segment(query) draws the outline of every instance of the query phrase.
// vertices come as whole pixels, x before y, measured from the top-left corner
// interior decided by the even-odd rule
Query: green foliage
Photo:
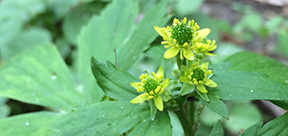
[[[205,135],[224,135],[224,130],[239,132],[241,128],[246,130],[240,135],[246,136],[259,135],[288,135],[287,125],[287,113],[267,123],[262,128],[262,122],[256,123],[261,120],[261,115],[254,105],[248,101],[242,102],[233,102],[225,100],[268,100],[287,110],[288,94],[288,69],[286,65],[269,58],[249,52],[239,52],[245,50],[233,44],[221,43],[219,34],[220,30],[233,35],[241,34],[244,41],[245,37],[251,40],[255,33],[265,38],[270,34],[278,33],[277,38],[280,50],[287,55],[286,48],[287,33],[278,26],[287,27],[282,23],[286,20],[280,16],[269,19],[267,23],[263,23],[263,18],[248,7],[235,6],[234,8],[244,14],[243,18],[232,28],[224,21],[218,21],[198,11],[204,1],[200,0],[191,1],[187,0],[176,1],[152,0],[148,2],[139,0],[74,0],[70,1],[60,0],[5,0],[0,2],[0,111],[0,131],[2,136],[19,135],[60,135],[129,135],[133,136],[152,135],[192,135],[202,129],[206,131]],[[162,58],[165,50],[153,26],[164,26],[171,18],[170,14],[177,17],[187,16],[196,20],[201,28],[211,28],[211,33],[208,38],[215,39],[219,48],[212,54],[220,55],[215,59],[208,57],[214,65],[208,66],[214,73],[206,75],[218,85],[205,86],[209,93],[201,93],[196,83],[181,83],[178,79],[183,72],[181,68],[175,69],[177,60],[179,64],[187,65],[197,62],[201,64],[206,61],[206,56],[200,53],[195,54],[195,61],[167,59]],[[169,86],[159,94],[159,98],[163,99],[164,111],[158,111],[152,98],[139,104],[131,104],[131,100],[141,94],[129,84],[140,81],[137,77],[145,70],[150,71],[154,70],[161,65],[164,69],[164,78],[169,78]],[[29,104],[43,106],[48,111],[43,111],[17,115],[9,117],[10,109],[5,103],[10,99]],[[186,33],[180,33],[176,40],[181,41]],[[186,41],[192,38],[189,32]],[[201,81],[205,78],[202,73]]]
[[[224,136],[224,132],[222,126],[221,127],[221,123],[219,120],[213,127],[209,135],[210,136]]]

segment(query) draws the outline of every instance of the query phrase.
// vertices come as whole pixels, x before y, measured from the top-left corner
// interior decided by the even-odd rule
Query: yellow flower
[[[141,80],[141,82],[131,82],[130,85],[136,89],[137,89],[138,92],[144,92],[135,98],[130,101],[132,103],[139,103],[143,102],[147,100],[154,99],[154,103],[158,110],[163,111],[163,103],[160,94],[162,94],[164,90],[169,84],[169,80],[168,78],[162,81],[163,77],[163,68],[160,66],[156,74],[153,71],[152,74],[153,76],[151,77],[148,73],[144,74],[143,74],[139,77]]]
[[[211,41],[212,40],[205,40],[207,39],[203,40],[202,42],[198,42],[194,45],[192,46],[192,50],[193,49],[195,53],[202,53],[209,56],[216,56],[213,54],[208,52],[215,50],[217,47],[217,45],[215,45],[215,40]]]
[[[165,45],[165,48],[170,48],[165,52],[164,57],[168,59],[173,57],[180,53],[180,59],[183,60],[183,55],[186,59],[190,60],[194,60],[194,55],[192,49],[192,45],[193,45],[198,42],[200,42],[210,33],[210,29],[204,28],[206,29],[198,30],[200,28],[197,23],[193,20],[187,22],[187,18],[184,18],[181,22],[177,19],[175,18],[171,27],[169,26],[161,28],[157,26],[154,26],[154,29],[158,32],[160,36],[162,36],[163,40],[165,40],[160,43]]]
[[[198,91],[199,91],[202,93],[208,93],[208,92],[204,85],[208,86],[209,87],[217,87],[217,84],[213,81],[212,80],[207,78],[207,76],[212,74],[212,71],[210,70],[207,71],[209,63],[207,62],[199,66],[199,63],[197,62],[192,65],[192,68],[187,68],[189,67],[184,66],[182,73],[180,77],[180,81],[184,83],[188,83],[187,82],[192,85],[196,85]]]

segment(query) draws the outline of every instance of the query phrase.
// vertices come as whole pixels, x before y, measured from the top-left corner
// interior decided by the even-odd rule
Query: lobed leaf
[[[83,94],[83,91],[81,85],[77,84],[65,63],[59,54],[55,46],[49,45],[45,45],[41,46],[37,46],[23,52],[1,67],[0,72],[1,76],[0,77],[0,97],[4,96],[9,98],[18,100],[23,102],[35,104],[68,111],[73,108],[82,106],[82,105],[86,104]]]
[[[107,135],[107,136],[114,135],[120,135],[131,129],[131,128],[144,121],[148,118],[150,118],[150,113],[148,104],[141,104],[143,105],[136,104],[132,104],[128,102],[114,101],[105,101],[107,102],[102,102],[91,105],[77,109],[63,116],[53,123],[51,124],[50,129],[57,130],[53,135],[61,136],[64,135],[87,135],[85,136],[92,135],[102,135],[100,136]],[[152,122],[148,124],[151,125]]]
[[[0,129],[1,135],[6,136],[15,136],[13,135],[22,136],[32,136],[47,135],[51,132],[56,131],[58,130],[48,129],[48,127],[52,121],[53,122],[58,119],[61,115],[55,113],[49,112],[37,112],[33,113],[25,114],[2,119],[0,120],[0,124],[6,124],[4,125],[0,125]]]

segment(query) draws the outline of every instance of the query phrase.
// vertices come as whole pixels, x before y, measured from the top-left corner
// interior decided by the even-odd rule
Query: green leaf
[[[170,119],[170,120],[172,127],[172,136],[184,136],[184,133],[182,125],[178,117],[177,118],[177,114],[173,112],[169,111],[168,112]]]
[[[230,119],[224,121],[224,126],[229,129],[229,130],[234,132],[237,133],[241,132],[241,129],[246,129],[250,126],[262,120],[261,114],[255,105],[249,102],[251,101],[240,102],[236,101],[238,102],[233,102],[233,104],[230,109]]]
[[[221,99],[228,100],[253,100],[257,99],[276,100],[288,100],[288,85],[283,83],[280,83],[270,79],[266,76],[260,73],[251,72],[237,71],[224,71],[224,66],[222,65],[217,65],[219,66],[214,65],[212,68],[215,75],[212,78],[213,81],[218,84],[218,87],[214,88],[208,88],[208,92],[215,95],[220,97]]]
[[[288,82],[288,67],[279,62],[276,61],[270,58],[260,55],[255,54],[250,52],[241,52],[232,56],[225,60],[226,62],[230,62],[231,65],[230,66],[228,70],[246,71],[253,72],[259,72],[263,73],[267,75],[272,79],[279,82],[286,83]]]
[[[13,37],[9,43],[1,48],[1,56],[4,61],[9,59],[16,55],[22,51],[26,49],[28,49],[38,45],[40,45],[52,43],[52,38],[50,34],[47,30],[41,28],[35,27],[30,27],[30,28],[23,31],[17,34]]]
[[[136,26],[130,37],[128,41],[124,41],[123,46],[120,50],[119,53],[119,63],[118,61],[119,67],[120,67],[125,70],[127,70],[140,58],[142,53],[147,49],[149,45],[158,35],[153,26],[162,26],[166,24],[170,18],[170,16],[166,17],[165,16],[167,8],[167,0],[163,0],[150,10]]]
[[[77,38],[79,34],[82,27],[86,25],[93,15],[98,14],[100,14],[99,13],[105,5],[104,3],[96,2],[92,2],[90,3],[82,4],[74,8],[65,16],[63,24],[63,33],[66,39],[68,40],[75,45],[77,44]]]
[[[0,120],[0,124],[6,124],[4,125],[0,125],[0,129],[1,135],[6,136],[15,136],[13,135],[22,136],[31,136],[48,135],[50,131],[56,131],[58,130],[49,129],[48,131],[48,127],[50,123],[56,120],[59,116],[59,114],[48,112],[35,112],[37,113],[32,113],[21,115],[15,116],[8,118],[2,119]]]
[[[251,126],[243,132],[240,136],[256,136],[259,130],[261,129],[263,122],[259,122],[257,123],[252,126]]]
[[[82,30],[78,38],[79,53],[78,60],[78,67],[79,77],[83,84],[84,88],[87,88],[87,92],[84,92],[87,97],[87,100],[91,103],[97,102],[103,97],[103,93],[100,88],[96,83],[95,79],[93,76],[90,66],[90,61],[93,55],[98,61],[103,62],[109,60],[114,62],[115,55],[112,49],[116,48],[118,54],[119,52],[119,48],[124,45],[125,40],[129,40],[130,32],[131,32],[138,12],[137,5],[136,1],[122,0],[115,0],[104,9],[100,16],[94,16],[89,22]]]
[[[198,91],[197,90],[198,97],[199,95],[201,99],[207,102],[209,102],[209,98],[207,94],[205,93],[201,93]]]
[[[150,118],[151,117],[148,117],[143,121],[137,125],[135,127],[129,134],[129,136],[162,136],[160,135],[167,136],[171,136],[172,134],[172,127],[170,121],[169,115],[168,115],[167,111],[162,111],[164,112],[159,112],[158,116],[156,116],[156,119],[152,121]]]
[[[50,129],[54,130],[58,130],[53,135],[61,136],[65,135],[69,136],[76,135],[97,135],[102,136],[104,135],[109,136],[120,135],[126,132],[136,125],[140,123],[145,121],[150,122],[148,125],[152,124],[150,117],[150,113],[148,104],[141,104],[143,105],[136,104],[132,104],[128,102],[114,101],[109,101],[105,102],[102,102],[91,105],[77,109],[63,116],[53,123],[51,124]],[[153,121],[157,122],[158,118]]]
[[[180,94],[182,95],[186,95],[192,93],[195,89],[195,85],[192,85],[188,83],[184,83],[184,85],[183,83],[181,88],[180,92],[181,90]]]
[[[221,101],[220,98],[214,95],[211,95],[209,92],[208,95],[210,99],[210,101],[209,102],[203,101],[202,102],[211,110],[215,112],[226,119],[229,119],[229,112],[224,102]]]
[[[258,134],[258,135],[265,136],[287,136],[288,134],[288,113],[286,113],[281,116],[265,124]]]
[[[220,121],[218,121],[213,127],[209,135],[210,136],[224,136],[224,132]]]
[[[137,79],[128,73],[117,68],[112,64],[109,62],[107,62],[107,65],[101,63],[96,60],[97,59],[92,58],[91,61],[92,67],[92,71],[96,79],[98,84],[104,91],[107,96],[121,101],[129,101],[136,97],[138,93],[137,94],[137,90],[130,85],[130,82],[135,82],[139,80]]]
[[[288,45],[287,37],[288,39],[288,35],[287,31],[283,30],[281,31],[280,31],[277,37],[277,51],[278,51],[284,54],[288,59],[288,48],[287,43]]]
[[[166,12],[166,4],[160,3],[149,11],[143,18],[136,26],[134,25],[138,12],[137,1],[121,0],[116,0],[109,4],[106,8],[101,14],[101,16],[94,16],[89,22],[87,26],[83,28],[78,38],[79,51],[78,66],[78,70],[80,75],[80,79],[83,81],[84,87],[92,91],[88,92],[85,92],[86,96],[90,96],[89,101],[95,101],[95,98],[99,98],[99,94],[101,94],[100,88],[95,84],[95,80],[92,75],[91,71],[89,67],[91,57],[94,56],[97,60],[101,62],[109,60],[112,62],[115,62],[115,54],[113,49],[116,49],[118,59],[117,63],[119,68],[126,70],[130,68],[138,59],[151,42],[156,38],[157,34],[153,29],[153,25],[162,25],[167,22],[168,18],[163,18]]]
[[[67,111],[73,108],[82,106],[82,105],[86,104],[85,99],[83,96],[83,89],[81,85],[76,83],[69,70],[67,66],[59,54],[55,46],[49,45],[45,45],[41,46],[37,46],[31,49],[25,51],[20,54],[14,58],[2,67],[1,66],[0,72],[1,76],[0,77],[0,98],[2,96],[28,103],[50,107]]]

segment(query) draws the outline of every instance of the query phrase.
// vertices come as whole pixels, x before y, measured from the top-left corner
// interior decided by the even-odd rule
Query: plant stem
[[[195,122],[195,102],[190,102],[188,105],[188,118],[191,125],[192,126],[194,126]],[[194,131],[196,131],[197,130],[193,130],[193,131],[193,135],[190,136],[193,136],[194,134],[195,132]],[[191,128],[193,129],[193,127]]]
[[[183,127],[184,133],[185,136],[193,136],[194,133],[193,130],[192,126],[189,121],[186,114],[183,109],[184,108],[179,108],[179,109],[174,112],[177,114],[177,115]]]

